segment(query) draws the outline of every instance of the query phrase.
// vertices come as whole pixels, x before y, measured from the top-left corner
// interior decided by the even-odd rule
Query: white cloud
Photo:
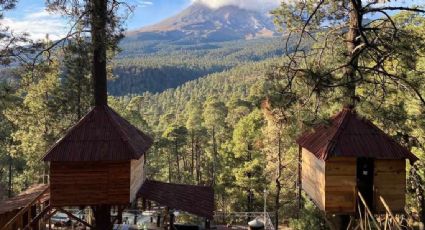
[[[237,6],[241,8],[249,10],[262,11],[266,11],[275,8],[280,5],[281,1],[282,0],[191,0],[194,2],[201,3],[208,6],[208,7],[216,9],[225,6],[233,5],[231,6]]]
[[[143,0],[139,0],[138,3],[139,6],[141,7],[145,7],[152,6],[154,3],[151,1]]]
[[[30,13],[25,15],[21,18],[15,18],[5,17],[0,23],[10,28],[13,33],[17,33],[19,34],[24,33],[28,33],[30,37],[35,40],[42,39],[46,38],[46,34],[49,34],[49,38],[53,41],[62,37],[67,34],[67,29],[69,26],[66,21],[60,16],[51,14],[43,9],[39,9],[38,11]]]

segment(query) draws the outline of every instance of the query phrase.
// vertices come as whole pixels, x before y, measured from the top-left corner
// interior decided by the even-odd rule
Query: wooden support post
[[[137,225],[137,217],[138,219],[137,211],[135,211],[134,215],[134,219],[133,224],[136,225]]]
[[[159,212],[157,215],[157,227],[159,228],[161,225],[161,215]]]
[[[209,230],[210,229],[211,229],[210,223],[211,224],[209,219],[206,218],[205,221],[205,229]]]
[[[170,230],[174,230],[174,228],[175,216],[173,212],[170,212],[169,217],[170,215],[169,228]]]
[[[49,210],[48,224],[49,225],[48,229],[51,230],[51,210]]]
[[[117,212],[118,210],[117,216],[118,224],[122,224],[122,217],[123,209],[120,207],[118,207],[118,208]]]
[[[95,221],[95,229],[102,230],[111,230],[113,226],[112,227],[111,216],[110,210],[111,212],[111,207],[108,205],[98,205],[93,207],[92,207],[94,215]]]

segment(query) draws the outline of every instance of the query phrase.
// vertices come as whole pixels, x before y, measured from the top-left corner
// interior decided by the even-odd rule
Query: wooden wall
[[[357,198],[357,159],[353,157],[334,157],[329,159],[325,162],[320,160],[307,150],[302,148],[302,168],[301,173],[303,189],[321,210],[334,214],[352,214],[356,212]],[[387,160],[375,159],[374,168],[374,203],[377,207],[374,207],[376,212],[386,212],[379,199],[379,195],[383,197],[393,212],[403,212],[405,204],[406,182],[406,164],[405,160]]]
[[[406,160],[387,160],[375,159],[374,180],[374,188],[375,192],[374,196],[375,202],[373,203],[377,204],[376,211],[379,212],[386,212],[382,204],[379,199],[379,196],[382,196],[390,208],[394,212],[403,212],[405,204],[406,182]]]
[[[131,167],[130,186],[130,202],[133,202],[136,197],[137,197],[137,193],[145,180],[144,167],[144,155],[138,160],[132,160],[131,163]]]
[[[130,197],[130,161],[125,161],[121,162],[60,162],[51,162],[50,169],[50,180],[51,202],[52,206],[75,206],[101,204],[128,204]]]
[[[302,187],[304,191],[305,191],[321,210],[324,210],[325,206],[325,162],[320,160],[307,150],[303,148],[302,151],[302,167],[301,171]]]
[[[355,213],[356,209],[356,183],[356,172],[357,162],[356,158],[350,157],[335,157],[327,160],[325,164],[325,194],[326,192],[325,206],[326,212],[330,213],[339,214],[346,214]]]

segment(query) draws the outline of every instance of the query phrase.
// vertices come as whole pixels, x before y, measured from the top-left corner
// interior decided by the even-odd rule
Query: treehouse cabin
[[[70,206],[99,205],[103,204],[116,205],[126,205],[134,200],[145,179],[144,170],[144,155],[152,144],[152,139],[121,117],[107,105],[101,105],[95,107],[73,127],[69,131],[66,135],[53,146],[42,160],[50,162],[50,204],[55,207]]]
[[[330,124],[316,127],[313,132],[304,133],[297,141],[300,147],[301,165],[301,184],[303,189],[321,210],[329,214],[352,214],[356,213],[358,202],[358,192],[361,193],[372,212],[381,213],[386,211],[380,201],[381,196],[393,212],[400,212],[404,210],[406,185],[406,158],[412,163],[416,161],[417,157],[393,140],[381,130],[369,121],[360,117],[353,109],[345,108],[339,113],[333,117]]]

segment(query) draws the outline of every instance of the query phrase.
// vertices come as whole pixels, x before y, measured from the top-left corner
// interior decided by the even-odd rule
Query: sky
[[[212,8],[218,8],[227,5],[235,5],[245,9],[262,11],[271,9],[277,7],[282,0],[126,0],[126,2],[135,7],[134,11],[126,21],[126,29],[133,30],[149,25],[154,24],[178,13],[194,2],[201,2]],[[18,6],[13,10],[7,11],[4,18],[1,23],[7,25],[16,33],[28,32],[33,39],[43,39],[48,33],[50,39],[54,40],[64,36],[67,32],[67,28],[69,28],[68,20],[58,15],[51,14],[45,11],[44,0],[18,0]],[[406,5],[407,3],[414,4],[420,4],[424,0],[400,0],[393,1],[389,4]]]
[[[44,0],[19,0],[16,8],[6,12],[2,23],[8,26],[17,33],[28,32],[33,39],[42,39],[46,37],[46,34],[49,34],[49,38],[54,40],[61,37],[66,34],[69,25],[66,19],[58,15],[51,14],[45,11]],[[178,13],[191,4],[193,0],[127,0],[125,1],[136,7],[135,10],[130,16],[126,22],[126,28],[129,30],[137,29],[147,25],[153,24]]]

